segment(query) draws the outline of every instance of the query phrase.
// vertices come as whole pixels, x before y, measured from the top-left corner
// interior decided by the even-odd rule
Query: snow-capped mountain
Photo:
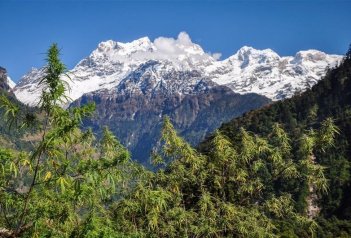
[[[67,80],[70,86],[69,95],[73,102],[84,94],[98,90],[107,89],[122,88],[119,84],[131,77],[135,77],[135,71],[145,64],[156,64],[150,72],[158,82],[155,86],[164,85],[163,75],[168,75],[174,72],[181,72],[196,71],[201,77],[209,79],[218,84],[227,86],[237,93],[243,94],[248,93],[256,93],[267,97],[273,100],[277,100],[292,96],[293,94],[313,85],[325,74],[327,67],[333,67],[338,64],[342,57],[337,55],[331,55],[315,50],[300,51],[294,56],[282,57],[270,49],[260,50],[245,46],[238,50],[236,54],[224,60],[218,60],[218,54],[212,55],[206,52],[198,45],[192,42],[187,33],[181,32],[177,39],[159,37],[152,42],[147,36],[128,43],[115,42],[111,40],[100,43],[97,48],[89,56],[78,63],[69,73],[71,80]],[[21,79],[14,89],[15,94],[20,101],[30,105],[35,105],[43,89],[36,84],[43,75],[44,69],[33,69]],[[190,83],[186,81],[178,85],[178,89],[183,86],[188,87]]]
[[[315,84],[325,73],[327,67],[333,67],[341,60],[342,56],[330,55],[315,50],[301,51],[294,56],[282,57],[270,49],[260,50],[245,46],[232,56],[223,60],[219,60],[219,54],[206,53],[200,46],[192,42],[187,33],[180,33],[177,39],[160,37],[152,41],[146,37],[127,43],[111,41],[102,42],[88,57],[80,61],[68,74],[71,80],[64,77],[70,87],[68,94],[72,101],[71,106],[84,104],[93,100],[96,105],[96,116],[84,122],[84,126],[92,127],[98,135],[102,125],[107,125],[132,152],[135,159],[146,162],[145,151],[149,151],[158,141],[163,116],[169,116],[178,132],[194,145],[225,122],[241,115],[246,112],[263,106],[274,100],[286,98]],[[44,88],[37,84],[45,74],[45,68],[31,70],[15,87],[14,92],[19,100],[30,105],[36,105]]]
[[[335,67],[340,61],[342,57],[338,55],[329,55],[320,51],[314,50],[300,51],[294,56],[281,57],[276,53],[270,49],[258,50],[251,47],[243,46],[237,53],[225,60],[216,62],[212,65],[206,68],[207,75],[210,75],[213,81],[221,85],[225,85],[229,87],[234,91],[241,94],[250,93],[256,93],[267,97],[273,100],[279,100],[293,96],[295,92],[300,92],[312,86],[325,75],[327,68]]]
[[[66,80],[70,86],[69,96],[72,100],[76,100],[86,93],[101,89],[112,89],[117,86],[124,78],[133,73],[133,71],[149,61],[157,61],[159,65],[160,74],[174,70],[182,72],[195,70],[204,72],[205,66],[212,64],[215,61],[211,55],[205,53],[199,45],[192,43],[189,37],[186,33],[180,33],[177,40],[161,37],[152,42],[146,37],[141,38],[132,42],[128,43],[115,42],[110,40],[99,44],[97,49],[92,52],[89,56],[78,63],[69,73],[71,80]],[[43,89],[36,84],[43,75],[44,70],[33,68],[28,74],[23,77],[15,88],[15,95],[23,102],[30,105],[35,105]]]
[[[45,76],[45,68],[38,69],[33,67],[27,74],[23,76],[19,82],[15,85],[14,90],[17,99],[25,104],[27,104],[31,106],[36,106],[39,101],[43,88],[37,84],[41,81],[40,80]]]

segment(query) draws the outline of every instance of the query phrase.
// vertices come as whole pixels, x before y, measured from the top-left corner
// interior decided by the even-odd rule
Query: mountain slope
[[[340,236],[343,234],[334,232],[350,232],[351,208],[351,129],[351,54],[348,55],[340,66],[329,71],[325,77],[315,86],[303,93],[292,98],[277,102],[261,109],[249,112],[242,116],[222,125],[219,129],[231,139],[234,139],[241,126],[259,135],[268,135],[273,124],[277,122],[283,125],[290,135],[297,139],[307,130],[313,128],[319,128],[322,121],[329,117],[333,118],[335,123],[340,128],[340,134],[337,136],[335,146],[329,150],[327,156],[317,157],[317,162],[326,167],[325,173],[329,183],[329,188],[328,193],[321,194],[318,202],[321,209],[321,214],[318,221],[325,227],[319,231],[319,237],[333,237]],[[305,206],[306,187],[301,183],[301,190],[296,192],[295,197],[298,209],[303,209]],[[213,137],[208,137],[199,147],[201,151],[206,151],[210,150],[209,143]],[[335,219],[326,220],[334,216],[347,221],[339,221]],[[279,186],[288,186],[281,183]]]
[[[101,131],[100,125],[108,125],[111,129],[131,151],[135,159],[142,162],[147,162],[149,153],[158,140],[162,122],[162,118],[166,115],[170,117],[175,126],[190,143],[196,144],[222,123],[247,111],[266,105],[270,100],[262,96],[254,94],[241,95],[233,93],[229,88],[216,85],[211,81],[203,77],[196,71],[181,72],[172,71],[162,75],[156,75],[155,68],[159,63],[152,61],[143,65],[137,70],[123,80],[117,88],[108,90],[101,90],[86,94],[72,105],[82,104],[93,101],[97,107],[97,112],[94,118],[84,123],[86,127],[92,127],[96,132]]]
[[[0,143],[5,147],[13,148],[22,146],[27,143],[24,142],[20,139],[18,139],[22,137],[22,132],[17,130],[14,130],[8,126],[10,126],[10,124],[5,116],[5,109],[1,107],[0,108]],[[19,108],[23,109],[27,108],[23,105],[16,99],[14,94],[12,90],[14,84],[7,74],[7,70],[5,68],[1,67],[0,68],[0,95],[5,97],[5,98],[19,106]]]

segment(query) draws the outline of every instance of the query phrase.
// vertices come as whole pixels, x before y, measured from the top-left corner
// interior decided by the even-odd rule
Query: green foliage
[[[0,116],[5,120],[0,120],[0,133],[2,142],[12,148],[30,148],[29,143],[28,143],[20,138],[23,137],[24,128],[28,129],[29,128],[33,129],[37,121],[37,120],[34,114],[35,109],[32,109],[21,104],[14,96],[14,95],[1,89],[0,90]]]
[[[40,121],[42,124],[37,132],[40,137],[33,150],[20,152],[6,149],[0,149],[1,170],[0,179],[0,207],[1,211],[0,222],[0,236],[9,237],[27,236],[35,237],[112,237],[115,233],[112,228],[109,212],[109,208],[113,200],[121,196],[122,192],[116,188],[125,187],[124,192],[129,191],[126,184],[136,167],[130,161],[129,154],[106,127],[104,136],[100,143],[96,141],[91,131],[81,132],[79,127],[83,118],[91,116],[95,108],[92,103],[79,108],[64,109],[59,106],[66,100],[65,94],[66,90],[65,83],[59,78],[65,72],[65,68],[59,59],[59,51],[55,44],[49,48],[45,75],[41,81],[45,89],[39,102],[40,114],[44,115]],[[6,109],[6,115],[17,120],[27,118],[19,116],[21,112],[18,107],[2,97],[2,104]]]
[[[154,152],[154,156],[160,161],[171,161],[168,165],[160,169],[146,179],[138,182],[130,196],[116,202],[113,209],[114,218],[116,222],[117,230],[127,235],[136,235],[148,237],[279,237],[282,233],[287,233],[296,237],[309,237],[315,234],[317,225],[315,221],[296,211],[291,193],[299,187],[274,189],[271,184],[291,180],[304,181],[308,183],[313,183],[308,179],[323,177],[323,169],[316,163],[302,162],[295,157],[309,158],[309,154],[318,149],[316,144],[311,144],[307,151],[302,149],[294,152],[292,145],[295,141],[291,140],[280,125],[276,123],[267,137],[260,137],[241,128],[234,137],[234,141],[230,141],[228,137],[217,131],[212,139],[207,154],[200,153],[192,148],[181,138],[177,134],[170,122],[169,118],[165,118],[162,134],[163,146],[159,152]],[[315,141],[326,132],[331,130],[322,129],[305,137],[309,140]],[[333,132],[329,136],[335,138]],[[325,140],[331,144],[333,140]],[[289,226],[283,224],[288,222]]]

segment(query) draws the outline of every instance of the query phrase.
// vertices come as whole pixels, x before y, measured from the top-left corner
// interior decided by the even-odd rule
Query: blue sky
[[[271,48],[281,55],[294,55],[298,50],[311,49],[316,49],[335,54],[344,54],[351,42],[351,32],[350,28],[351,18],[351,0],[255,0],[238,1],[232,0],[163,0],[116,1],[108,0],[0,0],[0,65],[6,68],[15,82],[32,67],[39,67],[44,64],[45,52],[52,42],[56,42],[62,50],[62,59],[69,68],[73,68],[78,61],[87,56],[96,48],[98,43],[109,39],[124,42],[147,36],[152,40],[160,36],[175,37],[182,31],[187,32],[195,43],[199,44],[208,52],[222,52],[222,59],[234,54],[242,45],[248,45],[259,49]]]

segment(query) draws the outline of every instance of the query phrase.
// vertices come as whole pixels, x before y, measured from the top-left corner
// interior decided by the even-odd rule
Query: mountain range
[[[97,106],[97,112],[94,118],[84,123],[85,127],[92,127],[97,134],[100,130],[100,125],[107,125],[132,152],[137,160],[144,162],[148,159],[141,157],[157,143],[163,115],[169,115],[178,132],[193,144],[196,144],[223,123],[246,112],[263,106],[277,100],[288,98],[313,86],[325,75],[327,69],[338,65],[343,57],[336,55],[331,55],[315,50],[298,51],[294,56],[280,56],[271,49],[259,50],[246,46],[242,47],[233,55],[223,60],[219,60],[219,54],[206,53],[198,44],[193,43],[188,35],[182,31],[177,39],[160,37],[152,41],[146,37],[127,43],[123,43],[110,40],[103,42],[87,57],[82,60],[62,78],[69,84],[68,96],[72,99],[65,106],[84,104],[93,100]],[[45,67],[38,69],[34,68],[20,80],[13,90],[17,98],[26,105],[34,106],[38,103],[41,92],[45,89],[38,84],[45,72]]]

